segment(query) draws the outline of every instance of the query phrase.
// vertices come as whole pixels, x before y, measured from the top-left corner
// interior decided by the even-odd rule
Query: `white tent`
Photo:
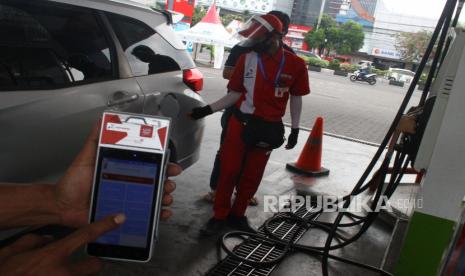
[[[216,8],[215,2],[213,3],[203,19],[191,28],[177,33],[182,40],[197,43],[210,45],[214,45],[214,68],[221,69],[224,53],[224,47],[233,47],[238,41],[231,36],[222,24]]]
[[[242,21],[236,20],[232,20],[228,25],[227,27],[226,25],[226,29],[230,34],[234,34],[237,33],[238,30],[243,27],[244,23]]]

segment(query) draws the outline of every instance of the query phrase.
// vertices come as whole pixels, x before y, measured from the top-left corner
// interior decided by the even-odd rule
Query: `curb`
[[[327,132],[323,132],[324,135],[331,137],[348,141],[357,143],[371,146],[375,147],[379,147],[380,145],[380,144],[363,140],[358,139],[332,133]],[[311,132],[312,129],[311,128],[303,127],[299,126],[300,129]],[[292,124],[288,123],[284,123],[285,126],[290,128]]]

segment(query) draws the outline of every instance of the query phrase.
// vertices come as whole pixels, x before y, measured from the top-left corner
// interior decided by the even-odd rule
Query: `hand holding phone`
[[[145,262],[150,259],[154,240],[157,236],[158,222],[161,210],[161,203],[163,199],[163,189],[165,169],[168,158],[169,119],[165,118],[124,113],[105,112],[103,118],[97,154],[91,205],[90,212],[90,223],[112,214],[123,213],[128,217],[126,223],[119,228],[100,237],[94,242],[88,244],[87,251],[91,255],[112,259]]]
[[[0,249],[0,275],[34,275],[39,272],[43,275],[89,275],[99,273],[103,264],[96,258],[87,258],[78,262],[70,260],[70,255],[87,243],[93,241],[103,234],[116,228],[124,223],[125,219],[124,215],[111,216],[83,227],[66,237],[57,241],[53,241],[49,238],[33,234],[25,235],[14,243]]]

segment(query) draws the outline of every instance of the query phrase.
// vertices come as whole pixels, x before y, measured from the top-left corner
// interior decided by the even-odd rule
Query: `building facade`
[[[316,23],[320,14],[322,6],[323,4],[323,14],[327,14],[334,18],[336,18],[347,3],[348,0],[294,0],[292,4],[291,23],[298,25],[313,27]]]
[[[323,0],[295,0],[293,4],[291,15],[291,23],[293,24],[307,26],[314,26],[314,25],[318,18]]]
[[[396,46],[397,42],[396,39],[399,34],[405,32],[413,33],[425,30],[428,31],[433,31],[437,23],[437,19],[417,16],[394,13],[386,7],[383,0],[379,0],[374,15],[375,18],[372,30],[365,32],[365,40],[363,48],[359,51],[366,53],[372,57],[373,61],[387,66],[411,69],[415,69],[415,65],[407,64],[401,60],[401,54],[397,51]]]
[[[284,39],[284,43],[286,43],[286,44],[294,49],[300,50],[307,51],[309,50],[307,45],[304,40],[305,36],[308,32],[312,30],[312,27],[299,25],[290,24],[289,28],[288,33]]]
[[[344,23],[350,20],[354,21],[360,24],[368,31],[373,28],[375,20],[375,14],[378,0],[343,0],[335,17],[337,22]]]

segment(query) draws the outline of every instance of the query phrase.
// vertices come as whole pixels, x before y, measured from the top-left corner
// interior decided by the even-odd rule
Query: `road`
[[[380,143],[385,135],[403,99],[408,87],[391,86],[384,80],[380,80],[374,87],[366,83],[351,83],[347,77],[334,76],[328,71],[309,72],[311,94],[303,98],[303,106],[301,126],[311,128],[317,116],[324,117],[324,130],[329,133],[335,134],[375,143]],[[209,104],[224,95],[227,81],[222,78],[220,70],[198,66],[204,75],[204,89],[201,94]],[[421,97],[421,92],[416,90],[409,104],[416,105]],[[288,112],[284,118],[284,122],[291,122]]]

